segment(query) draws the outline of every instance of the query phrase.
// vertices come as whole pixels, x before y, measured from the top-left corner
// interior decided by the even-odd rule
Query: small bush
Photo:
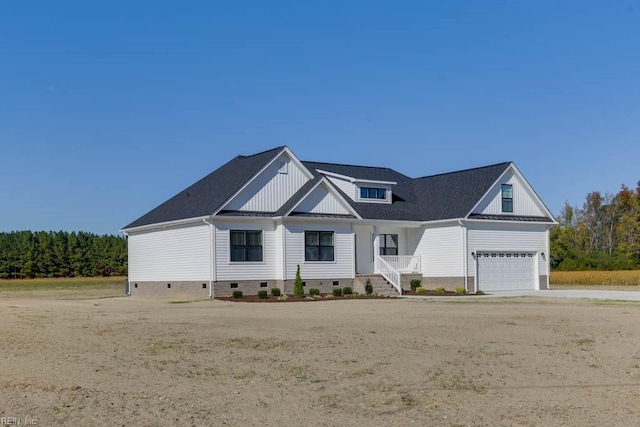
[[[485,293],[481,290],[479,290],[474,293],[477,295],[485,295]]]
[[[288,300],[288,296],[285,294],[283,294],[278,297],[279,300],[284,301]]]
[[[415,290],[417,294],[425,294],[429,291],[425,288],[420,286],[415,289]]]
[[[342,291],[343,295],[352,295],[353,293],[353,291],[351,287],[344,287]]]
[[[467,292],[464,287],[457,287],[455,290],[455,294],[458,295],[463,295],[467,293]]]
[[[310,288],[309,290],[309,294],[312,296],[319,296],[320,292],[320,290],[316,288]]]
[[[277,297],[281,296],[281,292],[279,288],[271,288],[271,295],[275,297]]]
[[[243,296],[243,292],[238,290],[234,291],[233,290],[232,297],[236,299],[241,299]]]
[[[445,295],[446,293],[446,291],[444,287],[437,287],[435,290],[435,294],[438,295]]]
[[[261,299],[267,299],[268,295],[268,291],[266,290],[258,290],[257,293],[258,298]]]
[[[421,287],[421,280],[419,279],[412,279],[410,282],[410,284],[411,290],[416,291],[417,291],[417,288]]]
[[[373,293],[373,287],[370,279],[368,279],[366,280],[365,289],[365,294],[368,295],[372,295]]]
[[[332,290],[332,294],[335,298],[336,297],[342,296],[342,288],[333,288]]]

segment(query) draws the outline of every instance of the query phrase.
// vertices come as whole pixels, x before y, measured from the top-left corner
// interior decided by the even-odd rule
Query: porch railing
[[[417,255],[413,256],[410,255],[406,256],[392,256],[387,255],[379,257],[382,259],[392,267],[396,270],[401,273],[421,273],[421,267],[420,256]]]
[[[400,295],[402,295],[401,277],[401,273],[397,270],[391,265],[382,257],[378,257],[379,273],[390,283],[396,288]]]

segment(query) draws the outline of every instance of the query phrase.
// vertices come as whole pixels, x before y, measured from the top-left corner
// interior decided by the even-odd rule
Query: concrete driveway
[[[529,296],[539,297],[562,298],[576,298],[599,299],[621,300],[636,301],[640,301],[640,291],[626,291],[604,290],[553,290],[529,291],[500,291],[492,292],[482,297],[506,297]]]

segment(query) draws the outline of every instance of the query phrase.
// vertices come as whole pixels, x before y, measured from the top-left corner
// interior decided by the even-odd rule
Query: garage
[[[536,290],[535,254],[532,252],[490,251],[488,252],[478,252],[476,257],[477,265],[477,275],[478,289],[484,291],[528,290]]]

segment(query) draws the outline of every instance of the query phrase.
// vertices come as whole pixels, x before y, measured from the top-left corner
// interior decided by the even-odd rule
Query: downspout
[[[469,293],[468,284],[468,238],[467,229],[462,220],[458,220],[463,232],[463,267],[464,283],[465,291]]]
[[[209,246],[210,254],[209,258],[210,266],[209,289],[209,298],[213,300],[213,275],[214,270],[213,249],[212,227],[212,223],[208,222],[206,218],[203,218],[203,222],[209,226]]]
[[[547,266],[547,290],[551,290],[550,283],[550,276],[551,272],[550,265],[550,255],[551,257],[550,250],[550,229],[548,226],[546,233],[546,261],[545,259]]]

